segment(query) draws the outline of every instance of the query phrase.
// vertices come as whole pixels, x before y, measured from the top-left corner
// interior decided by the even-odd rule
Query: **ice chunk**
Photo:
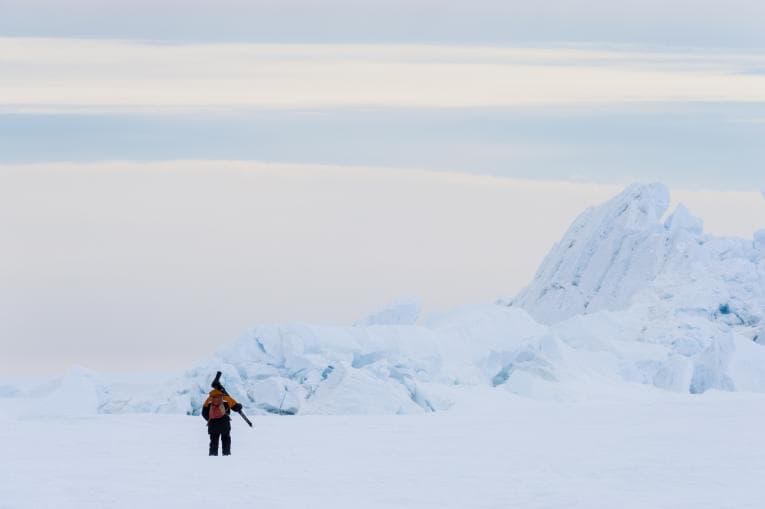
[[[761,229],[754,233],[754,248],[761,252],[765,252],[765,229]]]
[[[285,379],[278,377],[272,377],[263,380],[259,380],[249,385],[248,396],[254,403],[258,407],[270,413],[283,414],[297,414],[300,408],[300,402],[302,398],[302,392],[299,385],[289,379]]]
[[[0,385],[0,398],[13,398],[21,396],[21,391],[17,387],[7,384],[5,385]]]
[[[703,234],[703,219],[693,216],[683,204],[678,204],[678,205],[674,213],[669,217],[665,223],[666,228],[671,231],[685,230],[695,234]]]
[[[329,376],[326,383],[321,385],[307,403],[309,413],[324,414],[404,414],[421,413],[425,410],[412,399],[413,394],[405,386],[390,379],[382,379],[366,370],[355,369],[344,366],[338,366]]]
[[[710,389],[715,389],[733,391],[735,387],[731,378],[727,372],[727,365],[734,350],[734,343],[732,337],[724,337],[712,343],[708,349],[703,352],[696,360],[689,391],[694,394],[702,393]]]
[[[75,366],[70,368],[62,378],[55,380],[40,387],[39,391],[35,392],[36,396],[30,399],[26,410],[21,413],[26,417],[83,417],[98,414],[110,399],[110,389],[108,385],[97,373],[80,366]]]
[[[360,326],[383,325],[412,325],[416,323],[421,311],[421,306],[420,302],[414,299],[400,299],[393,302],[384,308],[376,312],[366,316],[356,322],[355,325]]]

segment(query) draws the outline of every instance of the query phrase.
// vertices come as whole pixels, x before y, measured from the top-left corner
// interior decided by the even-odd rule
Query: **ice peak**
[[[653,227],[661,218],[669,207],[670,199],[670,194],[667,186],[661,183],[652,183],[648,184],[634,183],[629,186],[621,193],[601,207],[616,212],[612,217],[613,221],[623,218],[623,226],[634,229],[641,229]]]
[[[538,320],[545,323],[553,323],[575,315],[602,309],[617,309],[625,307],[631,296],[656,275],[663,256],[666,227],[660,222],[669,205],[670,197],[668,188],[662,183],[631,184],[620,194],[603,204],[586,210],[577,218],[559,243],[554,246],[541,265],[532,283],[515,298],[512,303],[525,309]],[[692,222],[692,216],[680,208],[673,221],[686,226]]]

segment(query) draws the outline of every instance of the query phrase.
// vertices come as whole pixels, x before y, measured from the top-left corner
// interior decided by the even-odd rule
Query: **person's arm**
[[[228,395],[223,398],[228,402],[230,409],[236,412],[238,412],[242,409],[242,405],[236,401],[233,397],[232,397]]]
[[[204,403],[203,405],[201,414],[206,421],[209,421],[210,397]]]

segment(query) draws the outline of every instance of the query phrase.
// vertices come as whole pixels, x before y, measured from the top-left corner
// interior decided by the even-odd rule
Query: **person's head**
[[[209,392],[209,394],[214,404],[219,404],[221,403],[223,398],[223,393],[219,390],[215,389]]]

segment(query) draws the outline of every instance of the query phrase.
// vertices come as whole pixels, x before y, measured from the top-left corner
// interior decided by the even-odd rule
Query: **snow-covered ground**
[[[0,508],[105,508],[166,507],[353,508],[628,508],[707,509],[765,507],[762,479],[765,474],[765,395],[711,392],[695,396],[679,395],[644,387],[628,396],[574,403],[539,402],[486,388],[469,390],[451,411],[416,415],[294,416],[258,416],[252,430],[234,415],[232,457],[208,457],[206,432],[202,417],[158,414],[93,415],[81,418],[0,420],[0,440],[4,444],[0,470]]]

